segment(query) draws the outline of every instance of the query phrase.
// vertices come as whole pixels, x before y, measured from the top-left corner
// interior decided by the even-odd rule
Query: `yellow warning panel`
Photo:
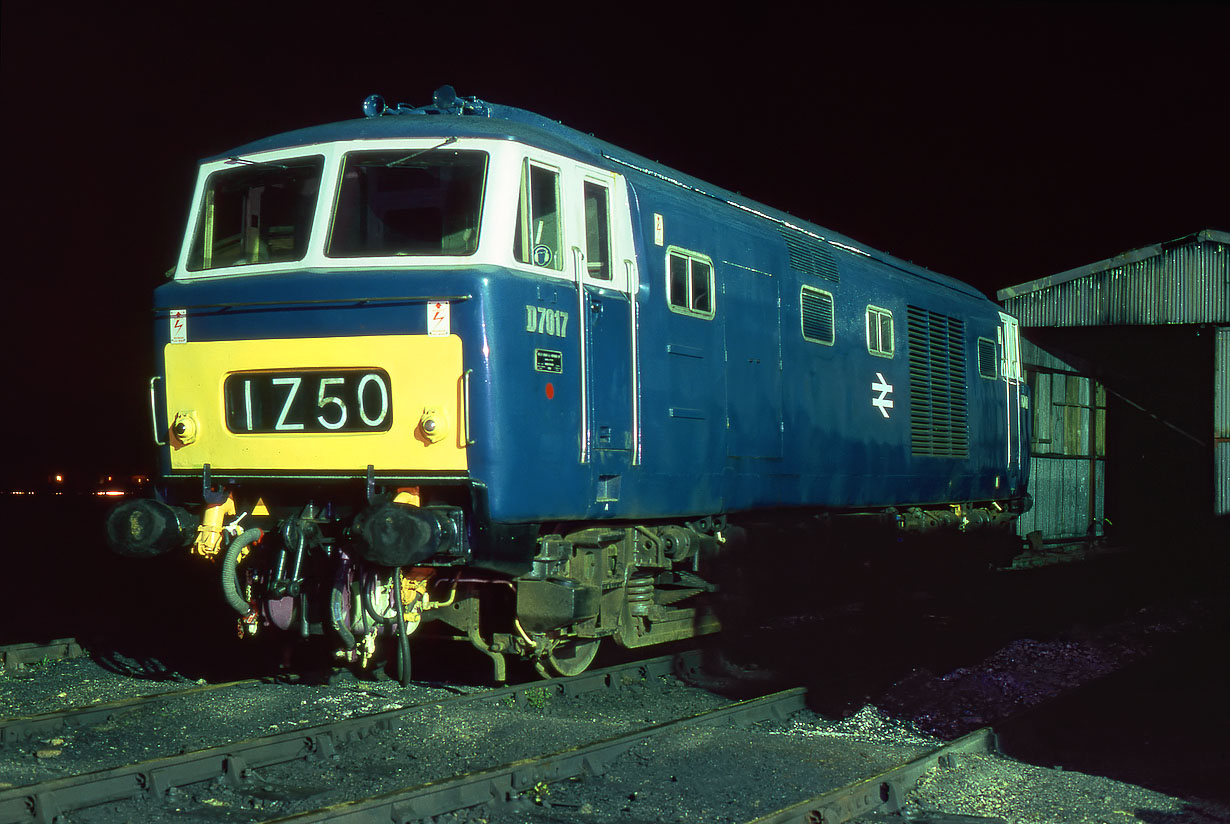
[[[260,517],[269,516],[270,513],[262,497],[258,499],[251,513],[253,517]]]
[[[174,427],[168,432],[173,470],[196,470],[208,463],[214,471],[238,470],[301,471],[364,471],[368,465],[397,470],[463,471],[468,467],[464,436],[455,423],[463,420],[462,343],[458,336],[393,335],[332,338],[284,339],[171,343],[165,347],[167,407],[165,421],[192,421],[192,438],[177,437]],[[428,409],[434,437],[444,427],[447,436],[433,440],[420,431]]]

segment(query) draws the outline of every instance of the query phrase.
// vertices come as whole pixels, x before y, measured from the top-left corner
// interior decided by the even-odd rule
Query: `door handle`
[[[155,376],[150,379],[150,401],[154,443],[159,447],[168,445],[166,442],[159,439],[159,431],[157,409],[155,385],[157,381],[161,380],[160,376]]]

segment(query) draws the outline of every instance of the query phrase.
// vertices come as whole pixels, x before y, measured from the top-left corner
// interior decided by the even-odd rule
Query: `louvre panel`
[[[836,262],[824,241],[785,227],[778,226],[778,230],[787,246],[792,268],[802,273],[809,274],[835,282],[840,280]]]
[[[826,293],[804,288],[801,292],[802,332],[805,339],[831,344],[834,340],[834,313],[832,296]]]
[[[907,315],[911,398],[910,409],[912,454],[961,458],[968,458],[968,414],[965,379],[964,323],[960,320],[909,305]]]
[[[978,366],[980,375],[989,378],[997,378],[998,372],[995,343],[988,339],[979,338],[978,343]]]

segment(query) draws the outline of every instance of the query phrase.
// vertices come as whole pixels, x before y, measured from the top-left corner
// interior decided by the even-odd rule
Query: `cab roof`
[[[864,245],[845,236],[648,159],[533,112],[506,105],[488,103],[473,97],[458,97],[449,85],[436,90],[431,105],[416,107],[399,104],[389,107],[379,95],[369,96],[362,105],[366,117],[312,126],[264,137],[202,161],[211,162],[267,151],[343,141],[446,137],[503,140],[521,143],[617,171],[635,170],[649,176],[711,198],[857,254],[867,256],[895,268],[977,298],[987,299],[985,295],[971,285]]]

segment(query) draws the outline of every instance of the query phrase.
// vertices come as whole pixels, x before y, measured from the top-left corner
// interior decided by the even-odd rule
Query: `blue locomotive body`
[[[879,514],[905,528],[945,525],[957,528],[1007,519],[1025,497],[1029,456],[1015,322],[976,290],[521,110],[455,97],[446,88],[431,107],[391,109],[372,99],[368,118],[273,136],[203,162],[180,264],[155,296],[158,375],[150,385],[155,431],[161,450],[160,500],[119,509],[108,524],[117,550],[150,554],[182,543],[223,565],[224,588],[249,633],[264,625],[335,633],[349,658],[366,660],[378,634],[398,636],[404,659],[408,633],[432,621],[464,634],[496,660],[516,652],[566,673],[583,670],[603,636],[633,647],[706,631],[704,566],[721,553],[726,524],[769,509]],[[503,625],[479,624],[479,604],[505,603]]]

